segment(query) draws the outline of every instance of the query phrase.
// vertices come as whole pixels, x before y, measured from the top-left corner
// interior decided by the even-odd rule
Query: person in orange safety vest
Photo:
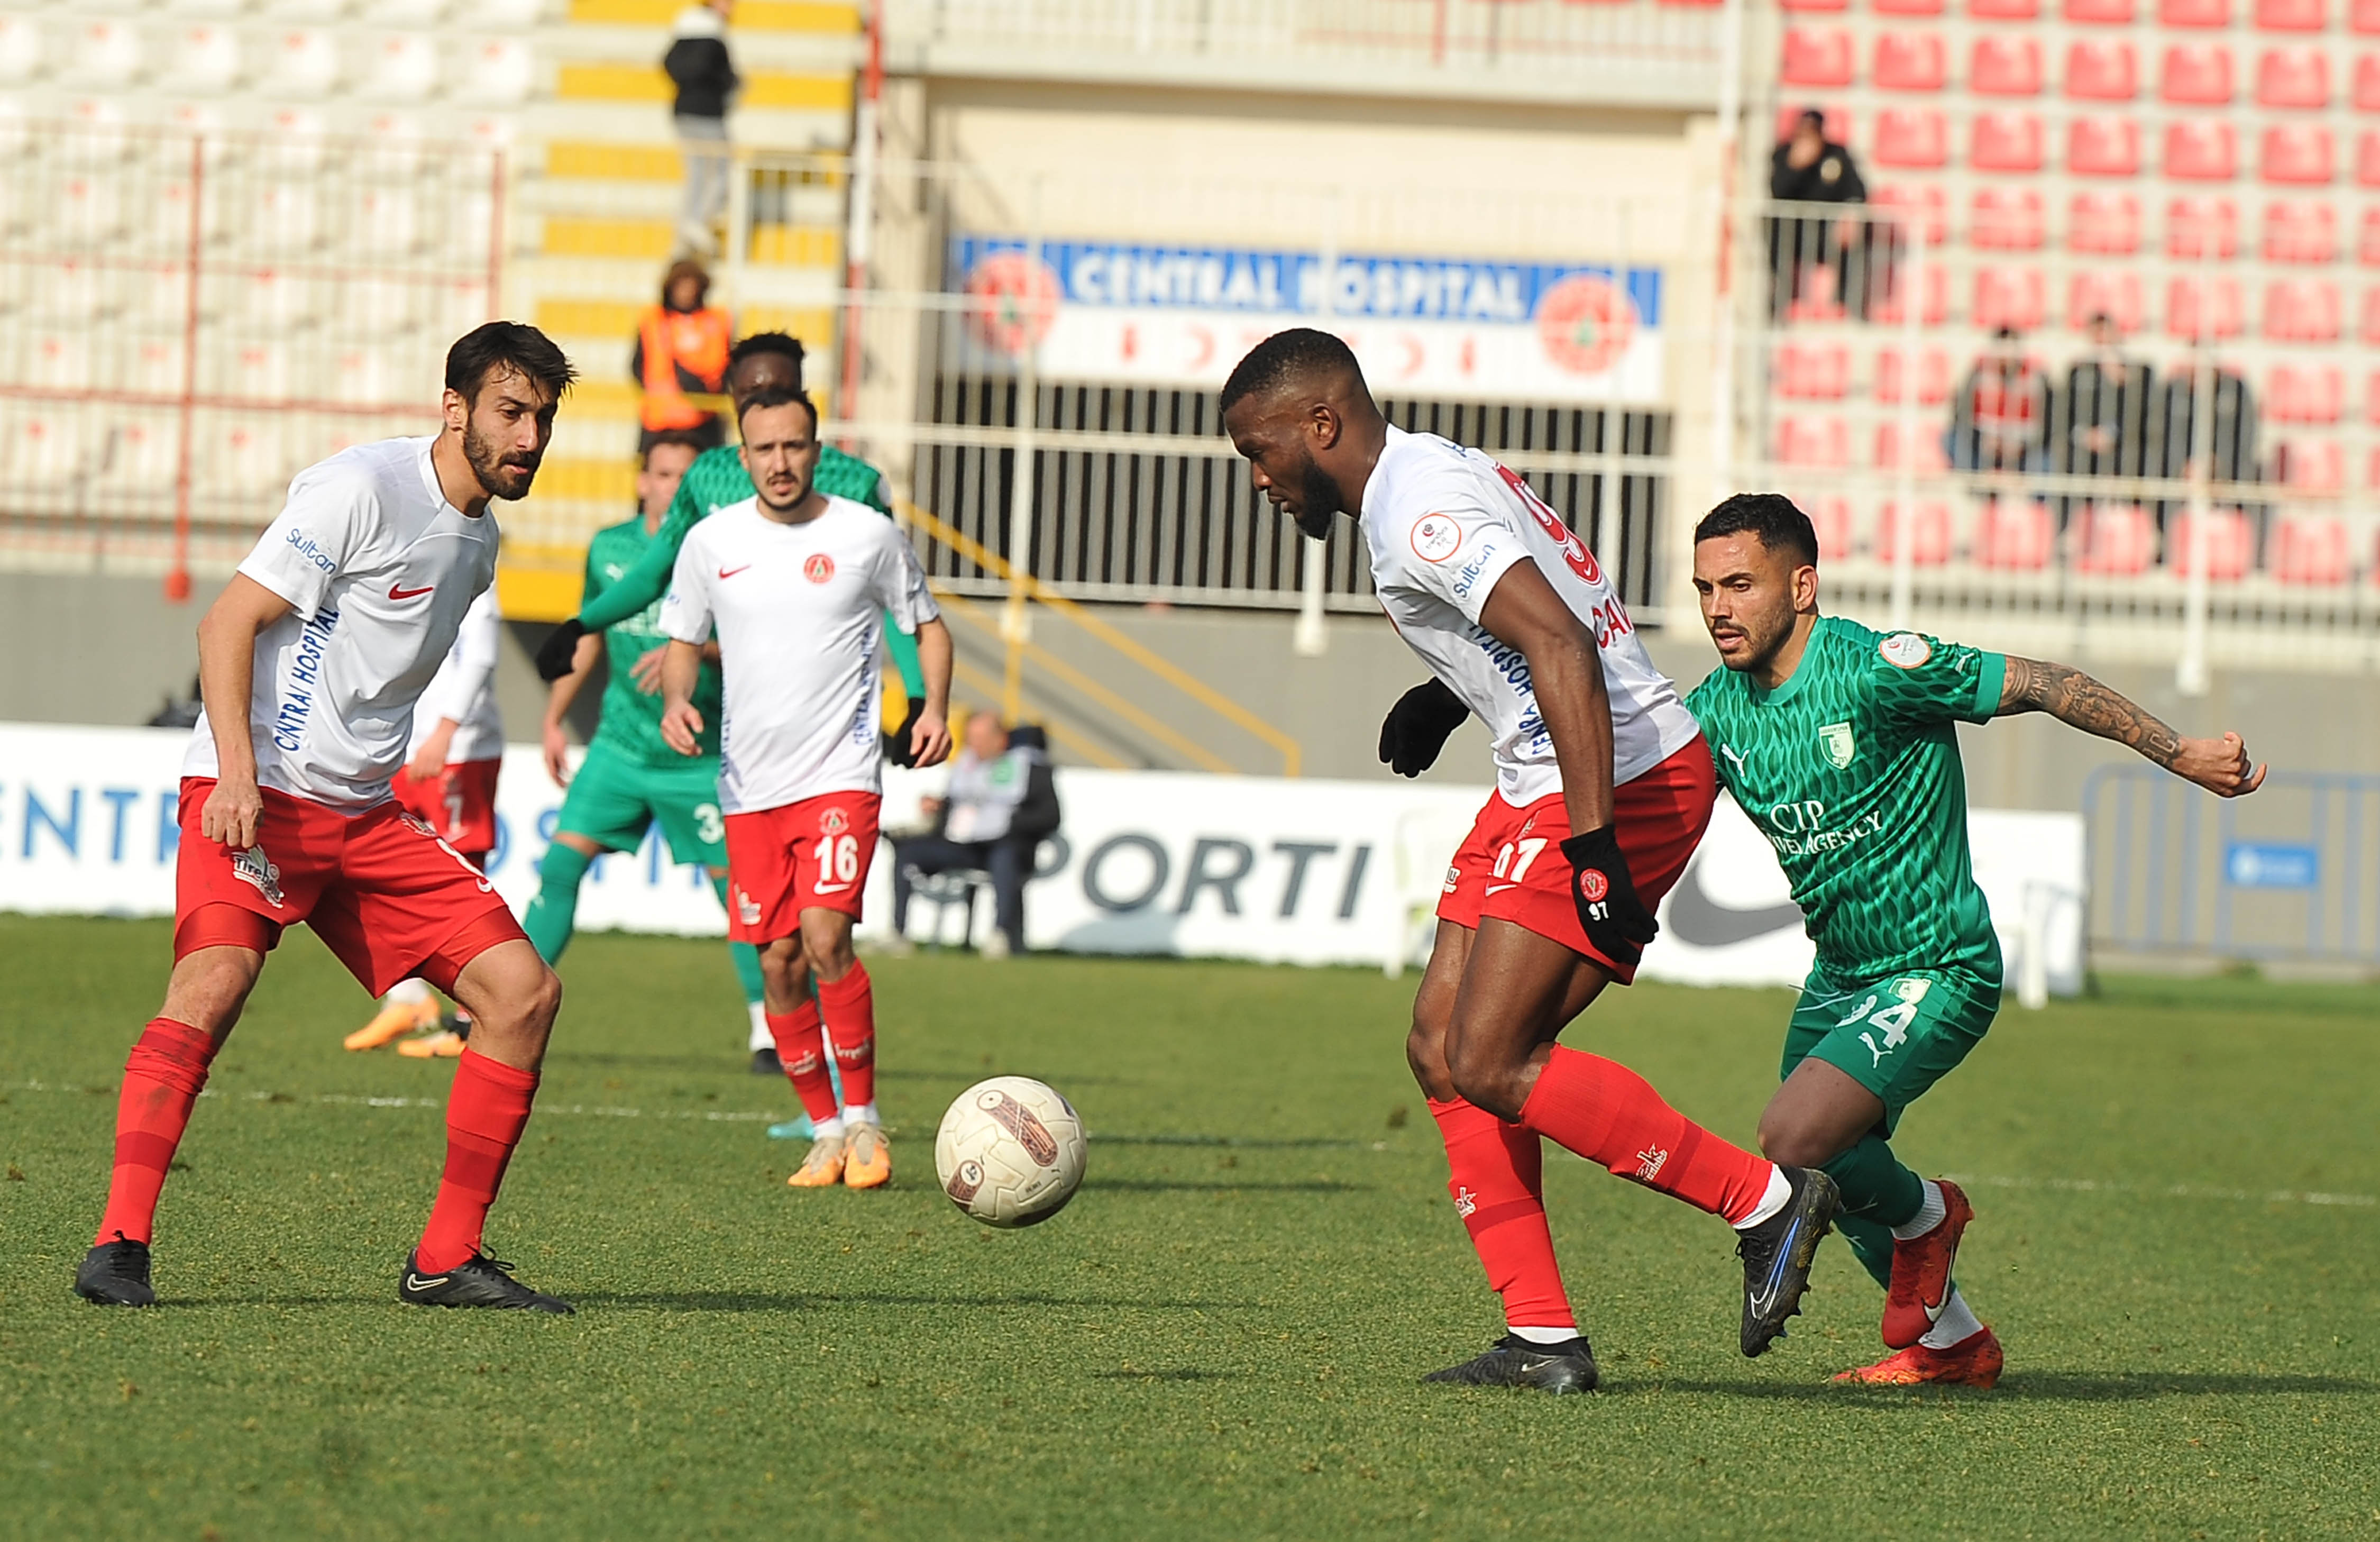
[[[692,395],[722,395],[733,329],[727,311],[705,306],[710,278],[698,262],[682,259],[670,266],[662,287],[662,302],[647,310],[640,320],[630,371],[642,387],[640,447],[650,444],[654,434],[674,431],[695,434],[705,448],[724,443],[724,423],[720,415],[689,400]]]

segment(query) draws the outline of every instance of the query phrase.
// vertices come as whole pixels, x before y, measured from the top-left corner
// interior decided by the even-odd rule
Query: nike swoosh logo
[[[394,583],[388,592],[388,598],[394,601],[402,601],[425,595],[432,591],[435,586],[426,586],[413,589],[405,589],[399,585]]]
[[[1781,1277],[1789,1264],[1803,1224],[1801,1218],[1796,1218],[1781,1240],[1764,1290],[1754,1292],[1752,1302],[1755,1316],[1766,1316],[1775,1304],[1781,1288]]]
[[[435,1288],[446,1282],[450,1277],[443,1275],[431,1278],[425,1278],[408,1270],[406,1279],[406,1289],[413,1291],[422,1291]]]
[[[1489,895],[1520,887],[1518,883],[1508,882],[1500,884],[1492,884],[1486,887],[1483,893]]]
[[[1937,1323],[1940,1316],[1947,1305],[1948,1283],[1954,1276],[1957,1245],[1955,1241],[1948,1251],[1943,1274],[1945,1288],[1943,1295],[1932,1303],[1920,1302],[1930,1325]]]
[[[847,883],[838,883],[834,884],[820,884],[814,886],[816,892],[822,894],[842,892],[851,886]]]
[[[717,575],[720,579],[726,579],[748,569],[752,565],[747,564],[733,568],[721,568],[717,570]]]
[[[1690,865],[1670,899],[1669,924],[1675,936],[1692,945],[1707,948],[1724,947],[1803,923],[1803,911],[1793,904],[1746,909],[1721,905],[1708,894],[1699,880],[1703,862],[1698,856]]]

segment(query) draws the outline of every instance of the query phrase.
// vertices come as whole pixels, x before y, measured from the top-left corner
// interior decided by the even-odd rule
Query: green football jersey
[[[1839,617],[1821,617],[1792,675],[1772,691],[1736,671],[1718,669],[1686,698],[1712,748],[1720,782],[1774,847],[1816,948],[1816,966],[1832,979],[1872,979],[1915,969],[1963,968],[1997,985],[2001,959],[1985,898],[1973,880],[1963,771],[1953,723],[1986,721],[1998,711],[2005,672],[2004,657],[1906,632],[1886,636]]]
[[[691,762],[664,743],[658,730],[664,701],[659,694],[646,694],[636,686],[631,671],[638,657],[669,641],[659,626],[659,600],[611,626],[603,635],[610,673],[594,741],[640,764],[677,768]],[[648,536],[641,515],[597,532],[589,542],[581,606],[593,604],[634,568],[659,537]],[[722,675],[717,664],[703,662],[692,700],[706,724],[699,740],[702,756],[717,757],[722,712]]]

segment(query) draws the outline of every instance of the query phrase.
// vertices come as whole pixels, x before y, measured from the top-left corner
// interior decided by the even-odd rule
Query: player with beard
[[[1454,1202],[1505,1307],[1507,1334],[1488,1352],[1428,1380],[1589,1390],[1598,1374],[1559,1275],[1543,1204],[1540,1137],[1729,1221],[1745,1267],[1741,1350],[1760,1355],[1797,1312],[1815,1253],[1836,1208],[1835,1184],[1823,1173],[1764,1161],[1686,1120],[1627,1067],[1555,1041],[1607,985],[1633,979],[1660,896],[1678,878],[1707,822],[1715,795],[1709,753],[1670,684],[1651,664],[1617,593],[1591,553],[1521,479],[1476,452],[1385,422],[1347,346],[1327,333],[1299,328],[1267,338],[1235,367],[1220,396],[1225,428],[1261,491],[1310,537],[1326,540],[1342,510],[1358,519],[1383,610],[1437,678],[1401,699],[1383,732],[1384,757],[1420,771],[1468,711],[1490,730],[1498,784],[1449,870],[1434,950],[1415,1004],[1407,1057],[1446,1138]]]
[[[390,780],[404,763],[415,706],[494,573],[499,537],[490,503],[528,492],[574,369],[534,327],[491,322],[457,341],[447,357],[440,432],[353,446],[298,474],[285,504],[198,626],[203,706],[183,768],[173,968],[163,1006],[132,1049],[120,1093],[113,1176],[99,1234],[77,1274],[76,1291],[96,1304],[152,1305],[150,1246],[157,1201],[206,1075],[286,926],[303,921],[374,996],[416,975],[463,1003],[477,1023],[447,1099],[447,1160],[427,1226],[398,1278],[406,1304],[569,1312],[568,1305],[524,1286],[480,1247],[485,1219],[528,1120],[561,989],[487,879],[391,797]]]
[[[918,765],[937,764],[951,747],[945,719],[953,646],[913,552],[894,526],[864,505],[820,492],[813,478],[820,448],[816,407],[802,395],[770,390],[741,403],[738,428],[756,496],[721,510],[687,532],[662,612],[662,628],[671,640],[662,663],[663,741],[686,757],[703,752],[706,715],[693,703],[705,644],[717,637],[722,673],[719,799],[726,828],[730,937],[760,949],[767,1025],[816,1136],[791,1185],[875,1188],[890,1179],[890,1158],[874,1099],[875,1026],[871,981],[850,941],[877,841],[880,784],[879,643],[883,614],[917,639],[927,694],[914,730]],[[843,1081],[840,1108],[825,1062],[820,1022]]]
[[[1834,1378],[1853,1383],[1995,1385],[2004,1360],[1997,1336],[1975,1317],[1953,1280],[1954,1258],[1973,1209],[1955,1183],[1924,1180],[1899,1160],[1888,1143],[1906,1108],[1965,1059],[1990,1026],[1999,1001],[2002,960],[1985,898],[1972,878],[1965,787],[1954,724],[2035,711],[2129,747],[2182,778],[2227,798],[2253,792],[2263,780],[2237,735],[2188,740],[2106,686],[2068,666],[1985,652],[1906,631],[1885,635],[1817,611],[1817,541],[1810,520],[1784,495],[1760,492],[1724,500],[1696,527],[1694,583],[1722,664],[1686,700],[1717,751],[1720,779],[1775,849],[1816,948],[1815,963],[1788,1026],[1780,1085],[1758,1126],[1763,1149],[1778,1160],[1819,1167],[1836,1180],[1844,1201],[1839,1222],[1856,1256],[1887,1293],[1881,1336],[1894,1354]]]

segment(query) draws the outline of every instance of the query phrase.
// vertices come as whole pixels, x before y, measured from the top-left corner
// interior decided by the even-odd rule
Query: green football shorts
[[[591,747],[568,785],[557,821],[556,832],[581,834],[611,851],[636,851],[652,822],[659,822],[674,862],[722,869],[727,866],[723,823],[717,801],[718,759],[688,758],[681,766],[657,767],[640,763],[599,743]]]
[[[1922,971],[1848,986],[1813,971],[1789,1023],[1780,1076],[1789,1075],[1803,1059],[1814,1056],[1838,1068],[1875,1094],[1886,1106],[1885,1131],[1889,1135],[1901,1111],[1963,1060],[1989,1028],[1999,1005],[2000,987],[1961,971]]]

